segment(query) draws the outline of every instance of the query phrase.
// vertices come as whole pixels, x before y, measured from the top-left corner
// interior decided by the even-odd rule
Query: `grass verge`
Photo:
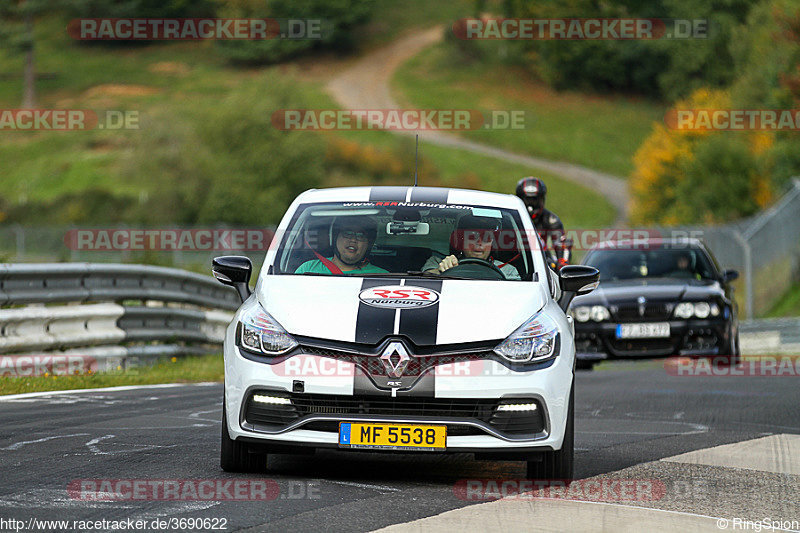
[[[462,132],[465,137],[521,153],[579,164],[627,178],[633,169],[632,157],[642,141],[650,133],[653,122],[663,120],[665,105],[639,98],[593,95],[572,91],[559,92],[538,81],[522,68],[466,59],[453,50],[449,43],[441,43],[422,52],[400,67],[392,82],[395,89],[407,99],[409,106],[440,109],[515,110],[524,111],[525,128],[520,130],[481,130]]]
[[[765,315],[765,318],[794,317],[800,316],[800,284],[796,284],[786,292]]]
[[[110,387],[117,386],[174,383],[212,382],[224,380],[223,360],[221,355],[208,355],[162,360],[151,366],[146,366],[103,373],[98,373],[62,376],[50,375],[23,377],[0,377],[0,395],[18,394],[22,393]]]

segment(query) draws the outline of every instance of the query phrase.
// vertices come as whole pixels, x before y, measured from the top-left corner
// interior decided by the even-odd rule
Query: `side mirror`
[[[559,270],[559,283],[562,293],[558,305],[566,312],[571,302],[575,296],[588,294],[598,286],[600,273],[596,268],[584,265],[566,265]]]
[[[730,282],[735,280],[738,279],[739,275],[738,271],[734,270],[725,270],[723,273],[722,277],[724,282]]]
[[[252,264],[249,258],[242,256],[221,256],[213,259],[212,264],[212,273],[215,278],[223,284],[234,287],[238,292],[243,302],[251,295],[249,284],[252,271]]]

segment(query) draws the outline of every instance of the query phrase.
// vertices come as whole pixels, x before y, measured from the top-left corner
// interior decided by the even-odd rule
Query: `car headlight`
[[[575,320],[579,322],[587,322],[591,317],[591,307],[587,306],[578,306],[573,308],[571,313]]]
[[[691,318],[694,314],[694,304],[690,302],[680,302],[676,307],[674,311],[674,315],[679,318],[683,318],[686,319]]]
[[[719,316],[720,312],[719,306],[715,303],[704,302],[680,302],[675,308],[674,315],[679,318],[688,319],[694,317],[704,319],[710,316]]]
[[[590,316],[593,321],[598,322],[610,319],[610,314],[607,308],[599,305],[591,306]]]
[[[696,317],[703,319],[708,317],[710,313],[710,305],[706,302],[699,302],[694,304],[694,313]]]
[[[237,344],[244,349],[271,356],[279,355],[295,348],[298,344],[284,329],[281,325],[262,308],[260,304],[256,303],[241,315],[237,329]]]
[[[537,362],[556,356],[555,349],[558,327],[555,321],[545,313],[540,312],[527,321],[495,348],[494,352],[510,362],[520,363]]]

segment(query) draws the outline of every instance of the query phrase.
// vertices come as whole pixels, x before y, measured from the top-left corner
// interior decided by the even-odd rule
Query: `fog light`
[[[531,411],[535,411],[539,408],[536,403],[521,403],[519,404],[502,404],[498,406],[497,411],[514,412]]]
[[[291,400],[288,398],[272,396],[262,395],[254,395],[252,398],[253,401],[258,403],[278,405],[291,405]]]

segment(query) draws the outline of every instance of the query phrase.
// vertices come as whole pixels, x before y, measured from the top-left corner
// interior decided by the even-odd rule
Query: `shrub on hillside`
[[[276,0],[269,2],[257,0],[219,0],[218,16],[224,18],[266,18],[304,20],[321,20],[321,38],[305,39],[276,38],[264,40],[222,40],[216,42],[217,48],[223,56],[234,63],[253,64],[274,63],[312,49],[346,49],[352,46],[357,39],[356,29],[370,19],[374,3],[369,0]]]
[[[631,183],[633,198],[632,219],[637,222],[675,224],[703,220],[711,222],[731,220],[752,214],[771,203],[789,178],[800,174],[800,141],[795,130],[781,131],[676,131],[659,124],[641,146],[635,157],[636,168]],[[746,26],[739,31],[735,47],[736,79],[730,88],[722,91],[699,90],[688,100],[675,104],[677,109],[711,109],[790,110],[800,108],[800,6],[792,0],[768,0],[752,10]]]
[[[624,0],[601,2],[594,0],[568,0],[564,2],[506,2],[513,17],[540,19],[565,18],[597,18],[628,19],[637,18],[710,20],[708,38],[633,40],[618,39],[596,40],[558,40],[538,39],[518,41],[522,46],[501,47],[502,41],[491,41],[498,54],[501,50],[516,54],[529,69],[553,87],[565,89],[569,88],[594,91],[616,91],[637,93],[671,100],[686,96],[699,87],[723,87],[732,81],[733,60],[729,49],[738,25],[744,22],[750,8],[758,0],[658,0],[651,2]],[[486,56],[486,47],[481,47]]]
[[[383,149],[370,145],[363,145],[357,142],[337,137],[329,137],[327,146],[325,160],[326,171],[338,170],[353,174],[364,174],[369,184],[378,185],[387,185],[394,184],[407,185],[413,183],[415,166],[414,157],[414,144],[410,142],[401,143],[399,147],[394,149]],[[420,183],[429,186],[435,186],[439,184],[439,171],[427,158],[422,157],[419,161],[419,169]]]
[[[123,172],[130,180],[143,181],[151,191],[139,214],[141,222],[220,223],[264,225],[277,223],[293,198],[302,191],[319,185],[323,178],[324,143],[318,134],[302,131],[281,131],[271,125],[270,116],[274,109],[307,107],[293,82],[272,73],[248,88],[235,90],[215,107],[199,110],[189,107],[166,110],[142,125],[137,145],[125,162]]]

